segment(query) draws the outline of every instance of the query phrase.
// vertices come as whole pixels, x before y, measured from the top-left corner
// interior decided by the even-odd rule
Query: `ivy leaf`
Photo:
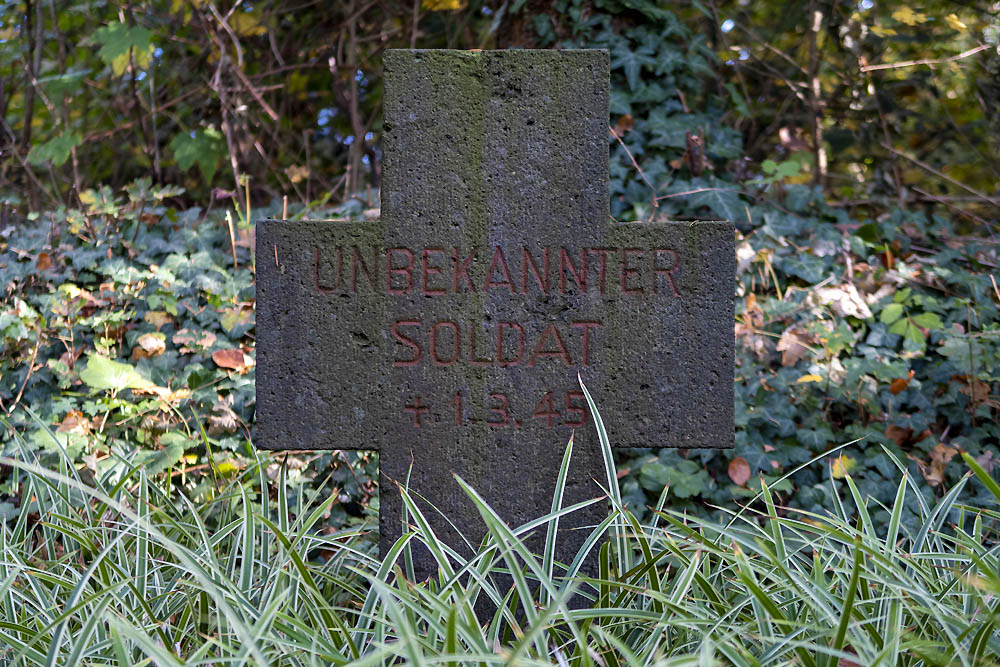
[[[797,253],[785,258],[781,266],[782,269],[785,273],[796,276],[809,283],[819,283],[823,278],[825,270],[825,264],[822,259],[810,254],[804,253]]]
[[[101,390],[108,390],[117,392],[126,389],[134,389],[147,388],[153,386],[151,382],[140,375],[137,370],[128,364],[112,360],[106,357],[91,353],[88,358],[87,367],[80,372],[80,379],[91,388]]]
[[[50,161],[54,167],[58,167],[65,163],[70,156],[72,149],[81,144],[83,140],[82,135],[77,132],[65,131],[44,143],[33,146],[27,155],[27,161],[32,165],[41,166]]]
[[[913,317],[912,320],[917,326],[933,330],[943,329],[944,325],[941,319],[937,314],[929,312],[924,312]]]
[[[902,317],[904,309],[902,304],[896,303],[892,303],[885,307],[880,314],[880,319],[882,323],[889,325],[897,321]],[[890,328],[890,333],[902,334],[902,331],[898,331],[894,328]]]
[[[164,434],[159,438],[160,449],[153,451],[140,451],[133,463],[142,463],[146,473],[153,474],[165,471],[181,460],[186,450],[194,448],[198,443],[185,437],[180,433],[172,431]]]
[[[687,133],[697,129],[700,123],[704,123],[704,119],[692,114],[669,114],[663,109],[655,109],[649,116],[646,122],[647,129],[650,133],[648,141],[649,146],[658,147],[685,148],[687,144]]]
[[[154,49],[151,42],[152,32],[145,28],[137,26],[127,26],[121,23],[112,23],[95,30],[94,39],[102,45],[97,55],[107,64],[111,66],[116,77],[122,75],[130,64],[130,50],[134,49],[134,57],[136,66],[140,68],[147,67],[151,59]]]
[[[186,171],[196,164],[200,171],[205,181],[211,182],[220,161],[224,155],[223,142],[221,133],[213,127],[208,127],[189,132],[180,132],[173,137],[169,145],[180,169]]]
[[[734,221],[745,219],[744,205],[736,190],[722,187],[712,187],[711,189],[693,194],[690,199],[691,203],[696,206],[704,206],[708,208],[723,220]]]
[[[640,68],[644,65],[652,66],[658,63],[651,55],[653,51],[647,46],[641,46],[633,50],[628,43],[623,41],[617,43],[612,52],[611,69],[621,68],[624,72],[630,89],[634,91],[639,83]]]

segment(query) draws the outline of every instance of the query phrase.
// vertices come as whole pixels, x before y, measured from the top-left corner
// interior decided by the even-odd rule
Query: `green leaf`
[[[860,226],[855,234],[857,237],[870,244],[877,244],[879,239],[877,225],[874,223],[867,223]]]
[[[650,55],[654,52],[648,47],[643,46],[633,50],[626,41],[619,41],[612,52],[611,65],[612,70],[620,68],[624,71],[630,90],[636,90],[640,77],[640,70],[643,65],[654,66],[658,62]]]
[[[922,347],[925,341],[925,337],[920,328],[913,324],[912,320],[908,319],[906,331],[903,337],[907,340],[918,344]]]
[[[140,68],[147,67],[151,59],[154,48],[151,42],[152,32],[145,28],[137,26],[129,26],[119,23],[113,23],[95,30],[94,39],[102,45],[97,55],[107,64],[111,66],[115,76],[121,76],[130,65],[130,50],[134,49],[134,57],[136,66]]]
[[[690,197],[690,202],[696,206],[707,206],[715,215],[724,220],[731,221],[744,220],[746,216],[744,204],[736,190],[725,188],[715,187],[707,191],[696,193]]]
[[[87,367],[80,372],[80,379],[93,389],[118,391],[125,389],[142,388],[152,386],[152,383],[140,375],[137,370],[128,364],[116,361],[92,353],[88,358]]]
[[[925,312],[917,315],[912,318],[913,323],[926,329],[937,330],[944,328],[944,324],[941,319],[936,313]]]
[[[895,320],[889,329],[889,333],[904,336],[906,335],[908,327],[911,326],[907,318]]]
[[[189,132],[180,132],[172,138],[169,147],[173,153],[179,168],[186,171],[196,164],[200,171],[205,181],[211,181],[220,161],[225,155],[223,138],[220,132],[213,127],[208,127]]]
[[[785,273],[796,276],[809,283],[817,283],[821,281],[825,274],[826,265],[823,259],[807,253],[796,253],[783,259],[781,268]]]
[[[79,132],[65,131],[42,144],[38,144],[32,147],[27,156],[27,160],[31,165],[41,166],[50,161],[54,167],[58,167],[65,163],[70,156],[72,149],[81,144],[84,139]]]
[[[902,317],[904,308],[900,303],[892,303],[885,307],[880,314],[880,320],[885,324],[892,324]],[[901,333],[901,331],[894,331],[890,328],[890,333]]]

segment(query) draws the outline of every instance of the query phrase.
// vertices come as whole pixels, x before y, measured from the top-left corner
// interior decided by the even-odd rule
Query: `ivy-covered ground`
[[[630,450],[620,454],[623,496],[641,516],[668,485],[671,507],[705,511],[713,505],[728,507],[759,492],[762,477],[783,504],[820,513],[838,503],[828,479],[851,474],[861,491],[888,509],[895,494],[897,470],[885,448],[907,462],[929,500],[957,482],[967,469],[955,455],[966,450],[989,472],[998,462],[997,384],[1000,352],[999,295],[988,270],[997,262],[996,244],[961,234],[949,220],[916,212],[860,222],[827,205],[806,185],[785,185],[772,201],[747,205],[749,220],[741,220],[737,305],[736,449],[729,451]],[[122,192],[88,191],[87,208],[53,211],[4,228],[0,276],[6,296],[0,318],[3,346],[0,365],[4,455],[54,460],[62,446],[81,470],[96,473],[142,464],[148,472],[165,474],[197,496],[211,497],[220,482],[256,456],[251,445],[254,423],[254,291],[253,236],[244,211],[175,210],[169,203],[178,192],[139,181]],[[331,508],[330,524],[344,525],[377,508],[374,454],[334,452],[288,457],[296,483],[331,486],[343,501]],[[7,520],[16,517],[24,503],[17,474],[0,470],[0,511]],[[983,508],[996,501],[975,481],[966,486],[966,500]],[[783,480],[786,472],[845,442],[848,446]],[[335,213],[349,216],[363,205],[356,200]],[[886,508],[872,512],[876,523],[888,520]],[[904,508],[902,521],[916,520],[916,513]]]
[[[954,485],[967,471],[958,452],[967,452],[992,474],[1000,457],[1000,345],[996,194],[985,142],[973,152],[964,143],[990,136],[988,118],[951,110],[932,116],[904,105],[936,80],[920,68],[877,70],[879,98],[853,94],[876,89],[875,78],[860,79],[845,65],[842,81],[830,72],[837,49],[821,43],[829,63],[813,72],[828,95],[825,114],[842,113],[844,123],[826,134],[832,153],[827,183],[817,176],[817,149],[767,101],[780,99],[770,86],[793,57],[761,60],[773,52],[754,40],[724,48],[725,42],[757,33],[722,30],[723,42],[710,42],[695,19],[682,20],[653,1],[558,1],[554,11],[528,18],[522,1],[511,6],[528,46],[607,48],[612,58],[611,211],[618,221],[721,218],[735,221],[738,231],[736,446],[732,451],[630,450],[617,453],[623,494],[642,519],[666,487],[672,508],[706,513],[751,499],[767,479],[778,505],[821,513],[839,503],[829,479],[851,475],[861,492],[878,502],[872,520],[884,524],[897,487],[894,452],[929,499]],[[198,498],[213,497],[222,482],[260,455],[254,451],[254,322],[253,221],[281,210],[266,188],[246,198],[271,205],[250,210],[242,191],[208,190],[226,155],[203,153],[213,164],[197,164],[205,178],[188,191],[142,178],[121,189],[80,187],[79,201],[29,214],[17,192],[4,194],[0,220],[0,445],[3,455],[53,462],[62,447],[85,475],[142,464]],[[871,14],[847,9],[841,28],[859,49],[903,59],[924,45],[947,55],[986,39],[994,50],[1000,31],[976,17],[895,12],[878,6]],[[368,452],[288,455],[292,488],[323,487],[339,496],[326,519],[330,527],[371,519],[377,506],[377,460]],[[344,198],[339,188],[290,208],[290,215],[365,219],[377,204],[377,187]],[[18,472],[0,467],[0,515],[10,521],[31,506]],[[166,182],[192,184],[195,163],[164,150]],[[964,487],[962,500],[989,509],[997,501],[974,479]],[[920,146],[932,135],[938,143],[918,159],[891,147],[872,151],[887,136],[902,146]],[[358,82],[366,104],[375,104],[378,70],[371,65]],[[65,151],[55,160],[34,154],[54,178],[71,167]],[[940,86],[972,91],[956,63]],[[341,149],[361,142],[336,130],[322,135]],[[791,51],[800,34],[789,28],[778,45]],[[731,73],[745,55],[760,68]],[[727,5],[738,26],[755,18]],[[905,507],[900,520],[915,522],[914,507]],[[820,461],[788,474],[811,459],[835,449]],[[310,171],[294,164],[297,185]],[[838,93],[854,106],[837,109]],[[377,142],[377,122],[364,141]],[[857,124],[878,114],[884,123]],[[332,114],[338,129],[346,117]]]

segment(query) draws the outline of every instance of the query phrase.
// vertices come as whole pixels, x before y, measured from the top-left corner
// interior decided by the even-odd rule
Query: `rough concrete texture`
[[[732,225],[725,223],[616,224],[608,222],[608,55],[599,51],[396,51],[385,54],[382,221],[375,223],[265,221],[258,225],[258,390],[257,445],[270,449],[371,448],[381,450],[381,546],[383,554],[402,531],[402,502],[394,483],[410,478],[410,488],[449,517],[472,546],[485,531],[477,511],[452,478],[456,473],[475,487],[512,527],[547,513],[562,453],[572,431],[577,435],[565,504],[598,496],[604,475],[596,434],[578,390],[578,372],[594,395],[615,446],[732,447],[733,438],[733,295],[735,268]],[[599,522],[607,509],[600,503],[560,523],[559,559],[569,562],[586,534],[572,528]],[[423,507],[436,532],[458,550],[468,550],[453,528],[424,502]],[[421,577],[435,570],[428,553],[419,553],[415,564]]]

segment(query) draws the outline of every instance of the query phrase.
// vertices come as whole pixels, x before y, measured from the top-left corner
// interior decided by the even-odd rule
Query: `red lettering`
[[[599,285],[600,293],[604,295],[606,288],[606,274],[607,256],[609,252],[613,252],[614,248],[597,247],[599,248],[589,248],[588,252],[594,252],[599,254]]]
[[[680,268],[681,262],[679,254],[673,249],[658,248],[654,250],[653,263],[653,292],[658,291],[658,283],[656,279],[657,275],[665,275],[669,283],[675,297],[681,297],[672,274]],[[667,269],[656,267],[656,260],[661,253],[668,253],[672,258],[671,268]]]
[[[566,248],[560,248],[560,292],[565,294],[567,282],[567,270],[571,273],[578,287],[581,291],[585,292],[587,288],[587,254],[586,249],[581,249],[580,263],[579,267],[574,266]]]
[[[412,272],[414,264],[414,254],[409,248],[391,248],[386,251],[386,284],[388,293],[395,295],[400,295],[409,293],[412,288],[414,282]],[[406,265],[398,267],[394,266],[393,253],[403,253],[406,260]],[[405,288],[394,287],[393,282],[393,276],[403,276],[405,279]]]
[[[550,266],[549,247],[543,248],[543,270],[540,272],[537,265],[529,252],[527,247],[522,247],[522,256],[521,275],[522,279],[521,294],[527,294],[526,288],[528,272],[530,270],[543,293],[547,294],[549,289],[549,272]]]
[[[497,337],[497,361],[499,366],[504,367],[516,365],[519,363],[523,356],[525,344],[525,333],[523,327],[517,323],[504,321],[499,323]],[[511,329],[516,331],[518,335],[516,356],[512,359],[504,359],[504,329]]]
[[[562,415],[555,408],[553,401],[553,392],[549,391],[540,400],[531,416],[534,419],[545,419],[547,428],[551,428],[554,425],[555,419]]]
[[[446,366],[450,365],[456,361],[460,354],[460,334],[458,325],[453,322],[447,321],[434,323],[430,331],[430,347],[433,361],[437,365],[442,366]],[[447,327],[451,328],[453,337],[452,346],[452,354],[450,358],[444,359],[440,356],[437,345],[438,330],[443,327]]]
[[[488,292],[494,286],[501,287],[506,286],[511,294],[515,294],[515,288],[502,247],[496,246],[494,254],[486,274],[486,280],[483,291]],[[493,275],[498,268],[502,271],[504,280],[499,281],[493,281]]]
[[[359,268],[368,280],[373,290],[376,289],[376,281],[371,272],[372,268],[376,267],[378,259],[378,248],[372,247],[372,256],[371,269],[361,257],[358,246],[353,246],[352,251],[352,292],[357,292],[357,281],[359,272]]]
[[[440,295],[444,295],[447,291],[443,288],[433,288],[429,287],[429,275],[439,275],[442,271],[441,267],[430,265],[430,259],[431,253],[436,253],[445,254],[445,250],[441,248],[424,248],[422,252],[422,281],[423,295],[427,296]]]
[[[643,293],[643,287],[633,288],[629,288],[628,283],[629,277],[640,272],[640,270],[635,268],[630,267],[628,261],[630,256],[637,256],[641,259],[643,253],[643,249],[633,248],[624,248],[621,252],[621,268],[620,281],[623,294],[630,295],[637,295]]]
[[[414,350],[414,356],[410,359],[394,359],[393,364],[394,367],[407,366],[413,366],[417,365],[422,355],[422,348],[414,341],[400,332],[399,328],[405,326],[419,326],[422,324],[420,320],[400,320],[393,323],[391,327],[391,332],[396,340]]]
[[[509,404],[508,399],[506,395],[501,393],[490,393],[488,399],[499,401],[500,405],[497,407],[489,407],[490,412],[498,416],[499,420],[486,419],[486,423],[493,427],[500,427],[510,425]]]
[[[591,328],[599,327],[603,326],[601,322],[593,321],[578,321],[571,324],[572,328],[582,328],[582,363],[584,366],[589,365],[589,336]]]
[[[338,258],[337,269],[337,283],[331,287],[321,286],[319,276],[319,266],[320,252],[319,248],[314,248],[313,278],[314,286],[317,292],[322,293],[330,293],[336,290],[340,286],[342,278],[342,262],[343,248],[338,246],[337,249]]]
[[[459,247],[454,247],[453,252],[454,271],[453,278],[453,292],[458,294],[460,278],[464,278],[469,290],[476,291],[468,272],[471,263],[474,259],[476,255],[474,250],[464,261],[460,259]]]
[[[527,364],[530,367],[535,365],[537,358],[545,356],[561,358],[567,366],[571,365],[570,357],[565,345],[557,329],[555,324],[549,324],[542,333]],[[546,341],[550,336],[554,339],[557,349],[555,350],[543,350]]]
[[[566,426],[575,427],[583,426],[587,420],[588,413],[585,401],[585,396],[582,392],[576,391],[567,391],[566,396],[566,406],[567,416],[571,413],[578,415],[578,419],[572,420],[568,418],[564,422]],[[582,406],[573,404],[574,399],[583,404]]]

